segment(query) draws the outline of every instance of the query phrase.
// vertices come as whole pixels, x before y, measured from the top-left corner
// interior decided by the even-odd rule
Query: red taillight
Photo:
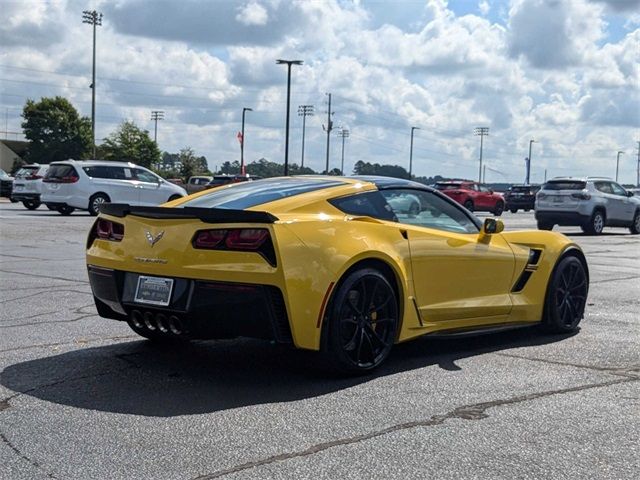
[[[194,248],[209,249],[214,249],[221,243],[224,238],[226,234],[226,230],[203,230],[196,233],[193,243]]]
[[[58,177],[52,177],[46,178],[46,176],[43,180],[43,182],[50,183],[74,183],[78,181],[79,179],[80,178],[76,175],[72,176]]]
[[[36,180],[44,178],[40,175],[35,174],[37,175],[32,175],[25,177],[25,180]]]
[[[230,230],[227,235],[225,244],[229,249],[248,250],[257,250],[264,242],[269,235],[268,229],[238,229],[234,230]]]
[[[249,251],[256,252],[263,256],[272,266],[276,265],[275,253],[269,230],[262,228],[247,228],[245,229],[216,229],[200,230],[196,232],[192,240],[192,246],[196,249],[200,249],[230,251]]]
[[[105,240],[116,241],[122,241],[124,234],[124,225],[104,219],[99,219],[96,223],[96,231],[95,231],[97,238]]]
[[[570,195],[574,198],[576,198],[582,200],[588,200],[592,197],[591,196],[589,193],[585,192],[581,192],[579,193],[574,193]]]

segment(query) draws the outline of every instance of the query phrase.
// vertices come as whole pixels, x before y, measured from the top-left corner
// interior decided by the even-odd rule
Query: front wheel
[[[36,210],[41,204],[39,201],[35,200],[26,200],[28,201],[23,201],[23,206],[29,210]]]
[[[594,212],[589,221],[584,225],[582,227],[583,232],[590,235],[597,235],[601,234],[604,228],[605,224],[605,216],[602,211],[599,210]]]
[[[364,268],[350,273],[339,286],[326,316],[325,340],[323,344],[323,353],[329,363],[335,370],[351,374],[361,374],[369,372],[382,364],[388,356],[395,340],[399,321],[397,299],[394,289],[386,277],[377,270],[370,268]]]
[[[515,214],[516,212],[517,214],[518,209],[516,208],[512,208],[511,207],[510,212]]]
[[[474,210],[474,206],[473,201],[469,200],[468,200],[463,203],[464,207],[471,212],[475,211]]]
[[[629,227],[631,234],[640,234],[640,211],[636,211],[633,221],[630,227]]]
[[[504,210],[504,205],[502,202],[498,202],[496,205],[494,210],[493,213],[496,216],[501,216]]]
[[[106,194],[98,193],[92,196],[89,201],[89,205],[88,212],[93,216],[97,216],[100,212],[100,207],[105,203],[111,202],[109,198]]]
[[[74,207],[66,206],[60,206],[62,207],[58,207],[57,210],[61,215],[66,216],[70,215],[75,209]]]
[[[567,333],[575,330],[583,317],[585,308],[588,289],[588,281],[586,271],[581,261],[573,256],[567,256],[558,263],[553,272],[547,290],[542,326],[547,331],[553,333]]]
[[[540,230],[548,230],[548,231],[552,230],[554,225],[550,223],[538,221],[537,224],[537,228]]]

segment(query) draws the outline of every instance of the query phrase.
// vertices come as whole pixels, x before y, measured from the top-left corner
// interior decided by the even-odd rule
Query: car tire
[[[600,235],[602,232],[606,223],[606,217],[605,213],[601,210],[597,210],[593,212],[593,213],[589,221],[582,226],[582,230],[589,235]]]
[[[584,315],[588,291],[588,279],[586,270],[582,262],[576,256],[566,256],[558,262],[551,275],[546,294],[542,323],[542,328],[549,333],[567,333],[575,331]]]
[[[632,223],[629,228],[631,234],[640,234],[640,210],[637,210],[635,214]]]
[[[555,225],[550,223],[538,221],[537,224],[537,228],[540,230],[545,230],[549,231],[553,229],[554,226]]]
[[[176,194],[169,196],[168,202],[169,202],[182,198],[182,196],[177,194]]]
[[[387,278],[378,270],[371,268],[362,268],[349,273],[338,286],[333,296],[325,317],[322,350],[327,365],[331,370],[353,375],[368,373],[381,365],[387,358],[395,341],[396,333],[399,323],[397,296],[393,287]]]
[[[498,202],[496,205],[494,210],[493,213],[494,216],[501,216],[504,210],[504,203],[502,202]]]
[[[48,210],[53,211],[57,211],[58,209],[59,208],[50,205],[46,205],[46,208],[47,206]]]
[[[529,212],[531,210],[529,209],[524,209],[525,212]]]
[[[516,212],[517,214],[518,209],[516,208],[512,208],[511,207],[510,212],[515,214]]]
[[[36,210],[41,204],[41,202],[34,200],[28,200],[22,202],[24,207],[29,210]]]
[[[110,198],[106,194],[102,193],[97,193],[90,197],[88,206],[88,210],[91,215],[94,216],[98,215],[100,212],[100,207],[102,204],[110,202]]]
[[[463,205],[465,208],[471,212],[475,211],[474,210],[474,205],[472,200],[466,200]]]
[[[62,207],[57,207],[57,210],[61,215],[66,216],[70,215],[75,209],[74,207],[66,206],[60,206]]]

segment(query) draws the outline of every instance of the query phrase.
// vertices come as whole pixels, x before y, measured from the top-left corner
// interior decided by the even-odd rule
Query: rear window
[[[552,181],[546,183],[543,188],[545,190],[582,190],[586,188],[586,182],[582,181]]]
[[[438,182],[435,186],[436,189],[441,190],[445,190],[460,189],[462,184],[460,183],[456,183],[438,184]]]
[[[33,175],[37,173],[40,167],[36,166],[25,166],[27,167],[22,167],[15,175],[16,180],[17,179],[22,179]]]
[[[55,165],[51,165],[45,176],[45,179],[50,179],[57,180],[62,179],[68,177],[73,177],[78,175],[75,169],[72,165],[67,165],[63,164],[57,165],[53,164]]]
[[[232,209],[244,209],[281,199],[343,184],[344,182],[309,178],[282,178],[278,179],[236,183],[222,188],[213,190],[209,193],[179,205],[183,207],[217,208]]]

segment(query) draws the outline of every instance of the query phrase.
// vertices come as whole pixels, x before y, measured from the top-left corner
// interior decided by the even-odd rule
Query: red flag
[[[243,143],[243,137],[242,132],[238,132],[237,134],[237,138],[241,146]]]

